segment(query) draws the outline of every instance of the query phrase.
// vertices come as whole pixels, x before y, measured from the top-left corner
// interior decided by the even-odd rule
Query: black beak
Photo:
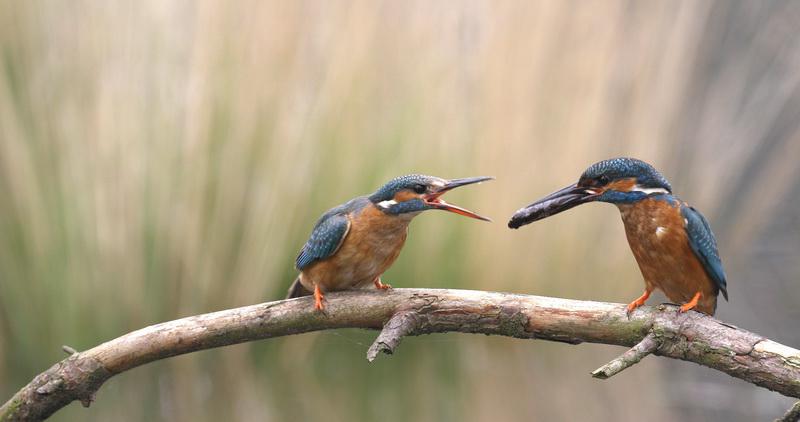
[[[443,187],[436,192],[440,195],[443,193],[458,187],[479,183],[490,180],[494,180],[494,177],[482,176],[478,177],[474,177],[454,179],[447,181]]]
[[[430,207],[455,213],[464,216],[484,221],[491,221],[489,218],[482,216],[464,208],[448,203],[440,198],[443,194],[455,188],[467,185],[474,184],[489,180],[493,180],[495,178],[482,176],[483,177],[475,177],[455,179],[449,180],[440,188],[436,191],[425,195],[424,200]]]
[[[596,200],[600,193],[591,188],[581,187],[574,185],[570,185],[539,200],[519,210],[513,215],[508,224],[509,228],[516,229],[524,225],[540,220],[567,210],[579,205]]]

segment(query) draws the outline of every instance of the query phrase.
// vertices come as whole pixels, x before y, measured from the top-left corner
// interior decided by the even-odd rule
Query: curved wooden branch
[[[800,421],[800,402],[798,402],[793,405],[793,407],[789,409],[785,415],[780,418],[775,420],[775,422],[796,422]]]
[[[149,362],[195,351],[256,340],[320,330],[344,328],[384,329],[369,351],[369,358],[373,359],[381,352],[392,352],[403,336],[449,332],[477,333],[574,343],[589,342],[636,347],[610,364],[617,372],[648,353],[694,362],[788,396],[800,398],[800,351],[695,312],[677,313],[675,306],[641,307],[628,319],[624,305],[492,292],[427,289],[394,289],[389,291],[353,291],[326,295],[325,313],[314,311],[311,297],[265,303],[185,318],[143,328],[82,352],[73,353],[67,358],[37,376],[0,408],[0,421],[43,420],[72,401],[79,400],[88,405],[101,385],[112,376]]]

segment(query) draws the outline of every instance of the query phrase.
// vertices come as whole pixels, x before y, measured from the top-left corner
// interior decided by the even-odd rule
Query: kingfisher
[[[379,290],[392,288],[381,281],[381,276],[396,260],[406,239],[408,227],[412,219],[423,211],[435,209],[447,211],[484,221],[489,219],[466,209],[446,202],[440,197],[452,189],[493,179],[492,177],[474,177],[449,180],[420,174],[414,174],[394,178],[371,195],[357,197],[324,213],[315,225],[309,238],[296,258],[296,269],[301,272],[289,289],[287,299],[314,294],[316,310],[323,310],[324,293],[362,287],[372,284]]]
[[[507,225],[513,229],[567,210],[581,204],[597,201],[615,204],[621,213],[627,239],[644,279],[645,292],[626,307],[628,315],[644,304],[654,290],[659,288],[671,301],[682,304],[678,312],[693,310],[714,316],[719,292],[728,300],[726,279],[714,235],[706,218],[698,211],[673,195],[670,183],[652,165],[637,159],[624,157],[605,160],[594,164],[584,171],[577,183],[559,190],[517,211]]]

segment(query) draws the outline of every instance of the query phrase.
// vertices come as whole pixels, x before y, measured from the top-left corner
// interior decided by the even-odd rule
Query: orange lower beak
[[[491,219],[480,215],[464,208],[451,204],[439,199],[434,202],[427,202],[434,208],[443,210],[455,213],[464,216],[484,221],[491,222]]]
[[[464,216],[484,221],[492,221],[488,218],[466,209],[446,202],[440,198],[444,193],[457,187],[474,184],[493,179],[492,177],[471,177],[473,178],[454,179],[449,181],[440,189],[433,193],[425,195],[424,199],[427,204],[433,208],[452,212]]]

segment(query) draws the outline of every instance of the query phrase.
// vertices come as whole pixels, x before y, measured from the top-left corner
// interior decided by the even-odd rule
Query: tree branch
[[[655,351],[658,347],[659,343],[654,334],[650,333],[643,338],[640,342],[620,356],[592,372],[591,374],[594,378],[603,379],[607,379],[637,363],[645,357]]]
[[[374,362],[379,353],[392,354],[404,336],[411,335],[418,326],[418,322],[415,316],[417,312],[413,310],[400,311],[395,314],[387,321],[379,335],[368,350],[367,355],[368,362]]]
[[[775,422],[796,422],[800,421],[800,402],[798,402],[793,405],[793,407],[788,410],[787,413],[780,418],[775,420]]]
[[[325,313],[315,311],[310,297],[266,303],[184,318],[143,328],[82,352],[68,351],[71,355],[36,377],[0,408],[0,421],[43,420],[72,401],[78,400],[88,405],[101,385],[112,376],[153,361],[200,350],[268,338],[328,329],[349,328],[384,329],[370,350],[368,358],[373,359],[381,352],[393,352],[403,336],[449,332],[477,333],[574,343],[588,342],[636,347],[608,365],[619,369],[607,369],[608,376],[631,365],[649,351],[657,355],[694,362],[788,396],[800,398],[800,351],[695,312],[678,313],[675,306],[641,307],[628,320],[625,305],[534,296],[476,291],[425,289],[394,289],[389,291],[355,291],[327,294]]]

